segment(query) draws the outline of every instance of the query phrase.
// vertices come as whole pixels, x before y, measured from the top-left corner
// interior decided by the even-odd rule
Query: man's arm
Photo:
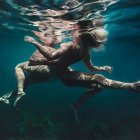
[[[46,59],[50,61],[53,60],[58,59],[64,56],[64,55],[70,51],[71,47],[71,43],[63,43],[63,45],[58,49],[52,52],[50,51],[50,47],[46,46],[43,46],[34,39],[31,37],[25,37],[25,41],[29,42],[35,45],[36,47],[39,51]]]
[[[110,73],[112,72],[112,67],[108,66],[101,66],[103,67],[94,66],[91,61],[90,54],[88,51],[87,55],[83,61],[87,67],[91,72],[100,71],[106,71]]]

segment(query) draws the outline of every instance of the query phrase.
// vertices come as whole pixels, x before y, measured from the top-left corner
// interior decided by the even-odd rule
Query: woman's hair
[[[96,45],[96,41],[94,37],[93,39],[93,37],[90,33],[86,32],[87,33],[82,33],[81,38],[81,42],[82,40],[83,45],[88,45],[89,46],[90,45],[95,46]]]
[[[83,21],[78,21],[78,26],[79,24],[80,29],[87,29],[92,27],[93,25],[92,21],[90,20],[81,20]]]
[[[103,29],[93,29],[95,30],[83,32],[81,35],[81,40],[84,45],[93,46],[93,47],[97,47],[104,43],[106,41],[107,37],[107,32]]]
[[[80,29],[85,29],[92,28],[99,27],[104,25],[104,20],[101,18],[97,18],[99,19],[88,20],[84,20],[78,21],[78,23],[76,24],[78,24]]]

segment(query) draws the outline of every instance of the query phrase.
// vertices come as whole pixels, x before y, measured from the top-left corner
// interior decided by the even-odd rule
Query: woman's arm
[[[90,56],[87,56],[83,61],[89,70],[93,72],[94,71],[103,71],[104,70],[103,67],[98,67],[93,65],[91,61]]]
[[[33,31],[31,32],[35,34],[34,35],[38,37],[41,42],[45,45],[47,45],[46,40],[46,38],[44,36],[44,32]]]
[[[106,71],[110,73],[112,72],[112,67],[108,66],[101,66],[103,67],[94,66],[91,61],[90,54],[88,51],[87,55],[83,61],[87,67],[91,72],[100,71]]]
[[[39,51],[46,59],[50,61],[53,60],[58,59],[62,57],[71,50],[71,43],[63,43],[63,45],[58,49],[52,52],[50,51],[50,47],[46,46],[43,46],[34,39],[31,37],[25,37],[25,41],[29,42],[33,44],[34,44]]]

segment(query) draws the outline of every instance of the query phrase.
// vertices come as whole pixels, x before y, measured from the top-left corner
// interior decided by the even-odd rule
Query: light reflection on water
[[[44,0],[40,1],[36,0],[26,0],[22,1],[14,0],[0,0],[0,29],[6,28],[7,33],[1,32],[1,36],[5,35],[1,42],[2,51],[1,58],[3,58],[1,72],[4,74],[0,81],[2,90],[1,95],[7,91],[15,85],[14,69],[15,65],[29,57],[33,51],[32,48],[25,48],[25,45],[23,41],[22,34],[18,41],[16,33],[27,31],[28,34],[32,30],[41,30],[45,28],[45,36],[52,35],[63,36],[67,38],[71,37],[71,33],[75,24],[80,20],[91,19],[103,19],[104,21],[103,28],[107,29],[109,33],[109,37],[107,43],[106,51],[98,53],[95,52],[93,57],[94,61],[93,62],[98,65],[110,65],[114,67],[114,71],[112,75],[107,75],[107,76],[117,80],[130,81],[134,81],[139,80],[139,54],[140,34],[139,30],[140,24],[140,4],[139,0],[121,0],[117,1],[109,0],[104,1],[104,0],[93,1],[89,0],[81,1],[71,0],[67,1],[49,0],[48,1]],[[139,135],[137,131],[139,130],[139,112],[140,100],[139,95],[129,94],[128,92],[111,90],[97,95],[92,100],[92,102],[89,101],[90,105],[85,106],[84,110],[81,114],[81,118],[85,124],[81,126],[83,136],[91,136],[86,131],[93,131],[92,133],[96,135],[103,135],[103,139],[107,135],[112,136],[111,140],[124,140],[126,137],[121,136],[123,134],[128,135],[127,140],[137,140],[135,136]],[[36,87],[34,86],[29,89],[27,98],[24,100],[22,105],[23,109],[21,109],[29,119],[27,122],[32,122],[32,117],[38,116],[41,121],[42,117],[40,114],[46,114],[49,112],[53,114],[52,117],[57,123],[54,122],[55,127],[62,130],[67,134],[70,128],[74,130],[71,132],[75,135],[74,131],[80,135],[81,134],[80,129],[76,130],[73,129],[74,123],[73,115],[69,110],[67,106],[73,102],[73,98],[77,99],[82,93],[81,89],[69,89],[57,82],[50,85],[40,85]],[[18,126],[15,126],[19,123],[20,125],[26,121],[25,117],[18,123],[16,119],[20,116],[16,116],[6,105],[1,105],[1,121],[4,127],[1,132],[6,135],[15,131]],[[64,93],[56,93],[56,89],[62,87],[60,91]],[[74,68],[76,69],[81,68],[79,64]],[[112,138],[117,135],[121,137],[117,138]],[[40,23],[45,23],[46,27],[42,27],[45,25]],[[37,122],[36,127],[41,122]],[[3,79],[8,79],[7,81],[3,81]],[[29,109],[30,113],[26,113]],[[32,128],[30,128],[30,132],[32,132]],[[85,68],[81,67],[82,71]],[[71,135],[69,132],[67,136]],[[32,115],[37,112],[38,114]],[[26,135],[27,132],[23,134]]]

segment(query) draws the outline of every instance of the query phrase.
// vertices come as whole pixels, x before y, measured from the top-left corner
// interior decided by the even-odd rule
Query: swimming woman
[[[91,31],[81,32],[80,32],[74,36],[74,40],[71,42],[66,43],[62,43],[59,49],[55,49],[50,47],[44,46],[43,46],[34,39],[31,37],[27,37],[26,36],[25,41],[29,42],[35,45],[41,55],[37,56],[33,55],[32,56],[29,61],[17,65],[16,69],[16,73],[18,84],[18,95],[15,104],[16,106],[17,101],[24,95],[25,81],[29,84],[39,82],[46,81],[44,82],[51,80],[55,78],[59,78],[63,83],[69,86],[80,86],[84,87],[88,89],[87,93],[80,98],[74,105],[75,108],[77,108],[88,98],[92,95],[99,91],[104,87],[116,88],[123,89],[138,91],[140,87],[140,83],[139,82],[133,83],[126,83],[108,79],[105,77],[101,75],[97,74],[89,74],[76,71],[69,70],[68,66],[79,61],[83,60],[87,67],[92,71],[106,71],[110,73],[112,70],[112,68],[108,66],[98,67],[93,66],[90,60],[90,50],[93,48],[98,48],[106,39],[106,33],[104,30],[100,29],[95,29]],[[31,75],[26,79],[22,72],[27,72]]]

